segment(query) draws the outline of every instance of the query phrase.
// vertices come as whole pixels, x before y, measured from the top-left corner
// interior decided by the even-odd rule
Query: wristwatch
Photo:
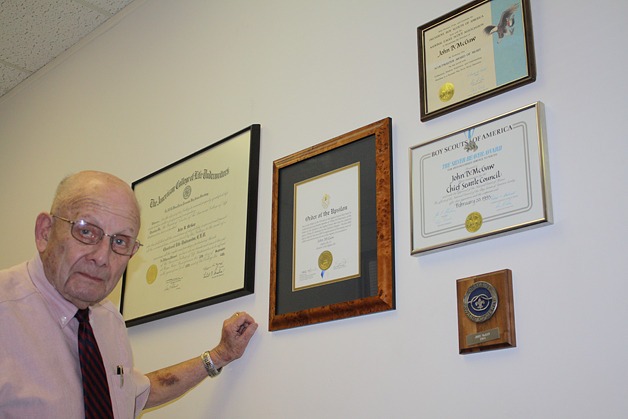
[[[210,356],[210,352],[206,350],[201,356],[201,358],[204,364],[206,370],[209,376],[213,378],[214,377],[218,376],[221,372],[222,371],[222,367],[218,369],[215,366]]]

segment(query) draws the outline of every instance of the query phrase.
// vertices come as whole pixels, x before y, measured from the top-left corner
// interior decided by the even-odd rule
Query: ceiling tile
[[[0,96],[25,79],[72,46],[133,1],[130,0],[0,0]]]
[[[26,79],[30,74],[29,72],[24,72],[8,66],[0,62],[0,97],[6,93],[22,81]]]

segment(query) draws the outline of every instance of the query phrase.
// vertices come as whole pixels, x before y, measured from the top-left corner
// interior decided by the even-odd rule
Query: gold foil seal
[[[476,232],[481,228],[483,221],[482,215],[478,212],[471,212],[467,217],[465,222],[465,226],[468,232],[472,233]]]
[[[322,252],[319,256],[318,261],[318,265],[320,269],[324,271],[330,268],[333,260],[333,256],[331,252],[326,250]]]
[[[158,274],[158,270],[157,266],[154,264],[148,268],[146,275],[146,280],[149,285],[155,282],[156,279]]]
[[[439,97],[442,102],[446,102],[450,100],[454,96],[455,90],[454,86],[452,83],[448,82],[444,84],[443,84],[439,90]]]

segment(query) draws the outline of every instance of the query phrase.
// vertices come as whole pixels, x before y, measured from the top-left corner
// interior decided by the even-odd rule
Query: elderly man
[[[252,317],[245,313],[237,313],[224,321],[219,345],[199,357],[144,375],[133,367],[132,354],[123,319],[115,307],[104,299],[117,284],[129,260],[141,245],[136,240],[140,226],[139,206],[129,185],[113,175],[101,172],[85,171],[68,177],[60,183],[50,213],[39,213],[35,225],[35,241],[38,253],[32,260],[0,272],[0,417],[5,418],[60,418],[101,417],[130,418],[139,415],[142,409],[157,406],[183,394],[209,376],[218,376],[223,366],[241,357],[258,326]]]

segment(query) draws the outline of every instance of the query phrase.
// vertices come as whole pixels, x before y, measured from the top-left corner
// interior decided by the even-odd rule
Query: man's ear
[[[52,228],[52,224],[53,220],[51,215],[47,213],[41,213],[36,217],[35,234],[35,238],[36,246],[39,252],[43,252],[47,247]]]

